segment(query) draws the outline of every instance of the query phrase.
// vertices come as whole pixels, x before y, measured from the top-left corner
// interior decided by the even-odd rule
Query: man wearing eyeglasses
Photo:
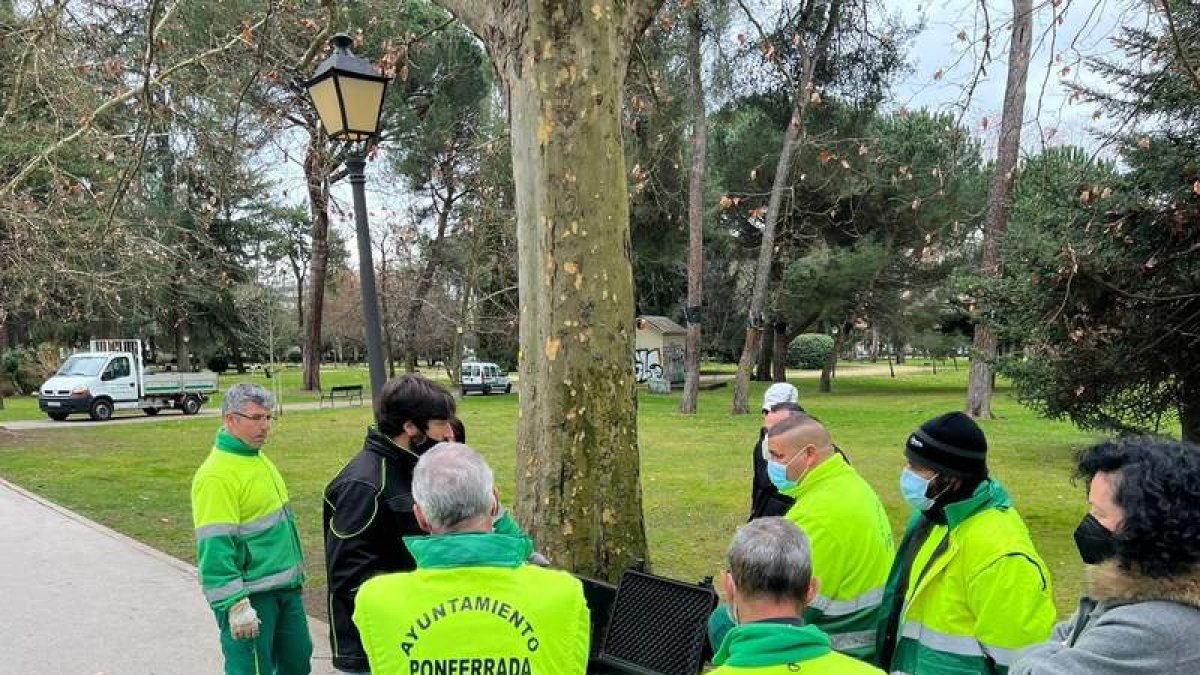
[[[270,433],[274,400],[271,393],[256,384],[236,384],[225,393],[221,407],[224,424],[217,432],[213,448],[193,478],[191,495],[200,582],[219,626],[226,675],[309,675],[311,668],[312,644],[300,588],[304,579],[302,550],[285,483],[274,465],[260,450]]]

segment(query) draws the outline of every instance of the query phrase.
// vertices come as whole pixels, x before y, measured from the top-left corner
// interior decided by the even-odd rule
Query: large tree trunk
[[[324,299],[329,253],[329,217],[328,212],[330,163],[324,147],[324,134],[318,130],[311,128],[304,165],[312,222],[312,249],[309,274],[309,299],[304,328],[302,349],[303,367],[303,390],[320,390],[320,368],[322,344],[322,324]]]
[[[517,516],[549,558],[558,565],[584,575],[613,580],[647,552],[640,485],[635,383],[630,363],[634,348],[634,315],[627,186],[621,128],[621,91],[631,45],[644,29],[662,0],[628,0],[624,2],[568,3],[555,0],[498,3],[493,0],[438,0],[483,39],[503,83],[509,104],[518,231],[521,381],[517,469]]]
[[[981,271],[984,277],[997,278],[1002,272],[1001,245],[1007,226],[1012,188],[1015,182],[1026,95],[1026,83],[1029,64],[1032,32],[1032,0],[1013,0],[1013,20],[1007,79],[997,158],[986,203]],[[992,419],[991,400],[993,384],[992,369],[996,354],[996,337],[986,319],[981,318],[976,325],[965,412],[974,418]]]
[[[406,372],[412,373],[417,371],[417,332],[419,327],[425,300],[432,285],[434,275],[440,266],[443,243],[455,197],[453,183],[448,183],[446,197],[438,208],[439,198],[435,192],[433,199],[437,217],[436,234],[429,246],[425,267],[420,277],[407,313],[405,336]],[[455,168],[442,166],[443,175],[447,175]]]
[[[689,201],[688,288],[685,315],[687,330],[685,349],[685,383],[679,411],[685,414],[696,413],[700,378],[701,312],[703,297],[703,226],[706,161],[706,120],[703,84],[701,47],[703,26],[699,3],[692,3],[687,17],[689,26],[687,52],[692,112],[692,151],[689,181]]]
[[[793,155],[803,130],[805,113],[811,94],[815,66],[823,57],[836,29],[840,14],[841,0],[831,0],[820,37],[811,48],[801,44],[802,60],[801,77],[794,95],[794,109],[786,131],[766,212],[753,292],[747,320],[747,330],[734,386],[732,411],[735,415],[749,413],[748,396],[750,375],[761,345],[769,280],[774,253],[775,232],[785,192],[791,184],[790,170]]]

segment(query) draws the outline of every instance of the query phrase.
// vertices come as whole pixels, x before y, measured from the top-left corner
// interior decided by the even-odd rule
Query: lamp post
[[[388,80],[369,61],[353,54],[351,48],[353,41],[347,34],[337,34],[330,41],[334,53],[324,61],[305,85],[325,131],[333,139],[349,142],[349,154],[345,162],[353,193],[359,261],[359,269],[372,397],[376,402],[386,377],[383,362],[381,321],[379,314],[365,196],[365,150],[369,141],[377,135]]]

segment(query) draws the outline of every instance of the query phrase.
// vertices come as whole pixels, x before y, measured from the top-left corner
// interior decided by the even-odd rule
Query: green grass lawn
[[[180,558],[194,562],[189,505],[189,478],[210,448],[215,420],[208,418],[161,424],[121,425],[0,435],[0,476]],[[640,395],[639,420],[643,489],[652,568],[659,573],[694,581],[717,572],[729,538],[748,513],[751,444],[756,440],[761,415],[730,416],[730,388],[702,392],[697,417],[676,414],[679,396]],[[1085,510],[1083,488],[1069,481],[1074,451],[1094,438],[1066,424],[1041,420],[1001,391],[994,403],[1000,419],[983,423],[991,445],[990,461],[994,474],[1007,485],[1055,576],[1057,602],[1061,613],[1070,611],[1080,588],[1082,569],[1071,534]],[[966,368],[957,371],[907,371],[903,377],[839,378],[833,394],[817,394],[817,380],[796,380],[803,404],[830,427],[835,439],[882,498],[898,532],[910,513],[896,487],[903,462],[902,445],[908,433],[926,419],[963,406]],[[266,450],[285,475],[300,523],[309,565],[308,602],[312,614],[324,616],[324,576],[320,523],[321,490],[326,483],[358,448],[370,416],[368,407],[289,413],[277,423]],[[517,396],[470,397],[459,404],[471,444],[484,453],[495,469],[502,495],[514,495]],[[753,383],[752,401],[756,406],[767,383]]]

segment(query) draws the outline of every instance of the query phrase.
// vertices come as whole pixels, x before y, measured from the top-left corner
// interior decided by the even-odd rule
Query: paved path
[[[222,672],[222,660],[214,618],[200,592],[193,567],[0,480],[0,647],[0,673],[16,675],[211,675]],[[313,675],[330,675],[327,625],[310,617],[315,649]]]

